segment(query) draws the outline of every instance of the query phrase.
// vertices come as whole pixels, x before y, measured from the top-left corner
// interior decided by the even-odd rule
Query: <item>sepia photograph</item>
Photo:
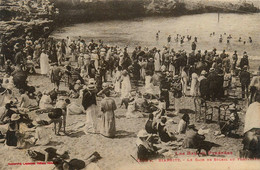
[[[0,170],[153,170],[188,169],[260,169],[260,157],[260,0],[0,0]]]

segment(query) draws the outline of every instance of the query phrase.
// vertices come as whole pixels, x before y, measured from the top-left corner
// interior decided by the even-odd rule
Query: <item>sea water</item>
[[[149,17],[124,20],[96,21],[98,22],[83,23],[72,25],[55,30],[52,34],[52,36],[59,39],[63,38],[65,39],[68,35],[72,39],[76,39],[80,36],[88,41],[92,39],[96,41],[100,39],[104,41],[105,44],[123,46],[121,47],[128,46],[130,51],[136,46],[161,48],[165,45],[167,45],[167,38],[170,34],[172,36],[170,46],[176,50],[183,49],[191,52],[191,44],[196,36],[198,40],[197,45],[197,49],[206,50],[211,50],[216,47],[219,52],[225,49],[231,56],[234,50],[236,49],[240,58],[246,50],[250,60],[250,64],[254,70],[260,65],[260,13],[248,14],[228,14],[220,13],[218,18],[218,13],[209,13],[207,14],[188,15],[177,17]],[[189,41],[185,38],[183,44],[180,44],[180,38],[178,42],[174,40],[178,34],[184,36],[191,35],[193,40]],[[221,34],[223,38],[223,42],[219,44],[219,38]],[[230,43],[227,43],[227,37],[231,35]],[[156,34],[159,30],[159,38],[156,40]],[[209,35],[215,31],[215,36],[211,36]],[[249,42],[249,37],[252,37],[252,43]],[[241,42],[237,41],[241,36]]]

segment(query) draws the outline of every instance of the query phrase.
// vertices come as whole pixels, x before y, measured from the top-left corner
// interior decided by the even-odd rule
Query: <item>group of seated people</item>
[[[188,114],[184,114],[181,119],[179,123],[177,131],[172,129],[171,125],[175,123],[165,115],[165,110],[160,110],[149,114],[148,120],[147,120],[145,125],[145,129],[138,132],[137,136],[138,138],[136,142],[137,148],[137,157],[139,161],[146,161],[161,157],[164,157],[164,153],[165,153],[173,149],[174,145],[178,147],[199,149],[201,141],[205,141],[205,135],[207,132],[207,130],[200,129],[198,131],[193,124],[189,124],[189,118]],[[184,140],[180,134],[185,134]]]

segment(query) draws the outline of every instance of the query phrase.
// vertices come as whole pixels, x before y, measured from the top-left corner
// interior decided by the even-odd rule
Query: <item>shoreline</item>
[[[191,2],[169,2],[165,0],[152,2],[149,0],[135,1],[121,1],[83,2],[77,2],[73,4],[71,0],[60,1],[62,0],[50,0],[51,5],[53,5],[53,11],[46,12],[44,9],[36,7],[31,8],[28,13],[26,6],[18,6],[21,4],[10,1],[0,3],[0,14],[2,12],[0,32],[1,43],[5,41],[12,41],[13,38],[22,39],[28,34],[32,34],[35,39],[42,37],[47,37],[54,31],[63,27],[69,26],[74,24],[87,23],[99,21],[127,20],[150,17],[177,17],[200,14],[215,13],[233,13],[238,14],[259,13],[260,9],[248,3],[233,4],[218,2],[218,5],[228,4],[230,5],[224,8],[216,6],[211,6],[206,4],[198,3],[199,2],[188,4]],[[23,12],[21,8],[26,8]],[[235,10],[241,8],[245,10]]]

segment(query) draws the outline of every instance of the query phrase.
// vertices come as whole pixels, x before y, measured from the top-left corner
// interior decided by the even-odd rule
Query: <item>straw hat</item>
[[[78,80],[77,79],[76,84],[80,84],[81,82],[82,81]]]
[[[198,131],[199,136],[200,135],[204,135],[208,133],[209,133],[209,129],[204,129],[200,128]]]
[[[88,84],[91,85],[89,84],[94,84],[95,86],[96,82],[94,79],[95,78],[91,78],[90,80],[89,78]]]
[[[178,75],[174,75],[173,78],[174,79],[178,79],[180,77]]]
[[[126,76],[128,74],[127,70],[123,70],[122,73],[123,76]]]
[[[97,87],[93,84],[89,84],[87,87],[88,90],[95,90],[96,88]]]
[[[12,114],[11,119],[11,121],[15,121],[20,119],[20,115],[18,114]]]
[[[208,73],[204,70],[202,70],[201,75],[206,75]]]
[[[214,68],[210,68],[209,72],[214,72],[216,70]]]
[[[137,137],[141,138],[142,137],[148,137],[150,135],[143,129],[139,131],[137,135]]]
[[[234,104],[230,104],[232,105],[229,105],[228,109],[231,111],[236,110],[236,108]]]
[[[108,83],[104,82],[102,85],[103,89],[107,88],[109,85]]]

